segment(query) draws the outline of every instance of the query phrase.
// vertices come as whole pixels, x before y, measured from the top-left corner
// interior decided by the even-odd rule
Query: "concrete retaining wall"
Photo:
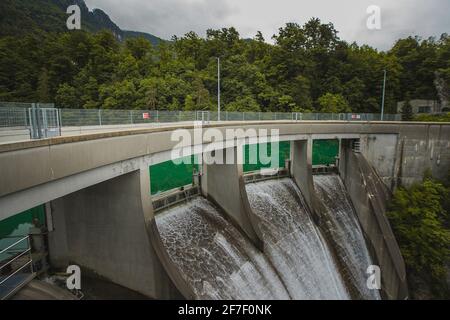
[[[405,299],[408,297],[405,265],[397,243],[392,231],[388,220],[386,216],[386,205],[389,198],[389,193],[381,180],[365,159],[363,155],[353,153],[351,147],[351,141],[345,139],[342,143],[340,169],[341,175],[356,211],[361,226],[372,248],[381,271],[382,290],[386,298],[391,299]]]
[[[365,157],[369,162],[377,171],[381,178],[392,191],[399,185],[410,186],[411,184],[422,180],[424,173],[427,169],[431,170],[433,176],[439,179],[447,179],[450,168],[450,125],[433,125],[418,123],[414,126],[401,126],[397,134],[382,133],[366,134],[361,134],[361,150]]]

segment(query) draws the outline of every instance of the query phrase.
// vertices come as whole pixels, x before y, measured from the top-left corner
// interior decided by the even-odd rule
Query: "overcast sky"
[[[235,26],[243,38],[253,38],[259,29],[268,42],[286,22],[295,22],[303,24],[312,17],[318,17],[324,22],[332,22],[338,31],[340,38],[350,42],[356,41],[360,44],[365,43],[383,50],[389,49],[397,38],[413,35],[418,35],[423,37],[438,36],[445,32],[450,33],[450,0],[125,0],[85,0],[89,8],[99,8],[103,10],[123,29],[147,32],[168,40],[174,35],[180,36],[190,31],[194,31],[203,36],[207,28],[218,28]],[[368,30],[366,26],[368,15],[365,10],[371,5],[378,5],[381,9],[382,26],[381,30]]]

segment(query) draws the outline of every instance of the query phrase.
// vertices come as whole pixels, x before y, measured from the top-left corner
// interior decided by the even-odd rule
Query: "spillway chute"
[[[204,198],[199,196],[183,204],[169,209],[155,217],[152,224],[152,241],[165,268],[177,287],[187,299],[248,300],[264,300],[289,299],[290,297],[279,277],[266,257],[254,247],[250,240],[246,237],[232,224],[223,217],[220,212],[214,205]]]
[[[334,300],[349,299],[349,294],[325,240],[314,223],[300,191],[291,179],[285,178],[252,183],[245,186],[254,217],[251,221],[257,221],[256,229],[258,229],[264,243],[264,252],[277,270],[292,298],[302,300],[312,300],[329,299]]]

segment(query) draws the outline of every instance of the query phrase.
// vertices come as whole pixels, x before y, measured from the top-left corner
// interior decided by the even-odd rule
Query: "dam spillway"
[[[329,299],[334,300],[349,299],[350,297],[339,271],[325,240],[314,223],[300,191],[290,178],[278,180],[272,180],[248,184],[246,189],[250,204],[254,214],[253,218],[264,244],[264,251],[277,270],[292,298],[300,300],[308,300]]]
[[[366,270],[373,263],[355,213],[340,177],[335,174],[313,176],[317,195],[325,209],[323,213],[327,228],[325,232],[316,223],[299,189],[291,178],[275,179],[246,184],[246,191],[253,216],[251,220],[265,246],[261,252],[242,231],[226,219],[222,212],[206,198],[198,196],[180,205],[167,209],[156,216],[154,224],[162,250],[165,254],[165,267],[182,293],[186,297],[197,299],[249,299],[260,300],[281,299],[314,300],[324,299],[339,300],[352,298],[374,300],[381,299],[377,290],[368,290]]]
[[[327,219],[328,233],[331,237],[336,250],[348,271],[348,280],[355,289],[357,298],[362,299],[379,300],[380,296],[377,290],[369,290],[366,284],[367,276],[366,271],[369,266],[373,264],[362,230],[357,220],[356,215],[341,178],[336,174],[329,174],[325,175],[316,175],[313,177],[316,192],[318,196],[325,208],[325,214]]]
[[[186,289],[181,291],[190,291],[192,299],[219,299],[223,300],[236,299],[252,299],[256,300],[289,299],[288,294],[277,274],[265,256],[254,247],[250,241],[244,236],[229,222],[223,218],[215,206],[202,197],[198,197],[184,204],[170,209],[156,217],[156,224],[163,248],[167,254],[166,270],[169,263],[170,266],[169,274],[177,274],[181,279]]]

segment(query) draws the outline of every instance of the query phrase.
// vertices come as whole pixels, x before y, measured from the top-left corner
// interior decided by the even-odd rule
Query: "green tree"
[[[449,190],[442,184],[427,176],[422,183],[417,183],[408,188],[399,188],[395,193],[389,208],[388,215],[409,272],[411,288],[416,295],[421,295],[421,283],[426,285],[435,297],[442,298],[448,295],[445,278],[450,257],[450,230],[448,229],[449,213],[444,207],[450,195]]]
[[[237,100],[230,103],[226,106],[226,111],[230,111],[231,112],[235,111],[240,112],[259,112],[260,108],[256,101],[253,97],[249,96],[244,96],[246,97],[238,98]]]
[[[195,111],[195,104],[194,100],[191,95],[187,95],[185,99],[185,103],[184,108],[185,111]]]
[[[56,28],[55,21],[65,21],[66,15],[56,6],[48,7],[48,3],[32,4],[33,1],[4,1],[0,2],[8,15],[7,19],[0,23],[4,28],[0,32],[0,100],[31,102],[41,100],[83,108],[114,107],[152,109],[168,109],[175,100],[184,108],[187,94],[193,98],[195,109],[207,110],[216,104],[217,78],[217,56],[222,58],[222,99],[224,106],[232,104],[233,108],[246,108],[243,104],[244,96],[252,108],[267,112],[314,111],[333,111],[380,112],[383,70],[388,70],[385,111],[396,112],[397,101],[405,100],[405,93],[411,93],[411,98],[419,98],[448,100],[448,88],[450,84],[450,37],[445,33],[438,39],[425,39],[410,37],[398,40],[390,51],[383,52],[366,45],[349,44],[341,40],[333,24],[312,18],[303,25],[288,22],[274,37],[274,44],[266,43],[260,31],[253,39],[242,39],[235,27],[207,31],[205,38],[191,31],[182,37],[174,37],[172,42],[162,41],[156,46],[142,37],[119,41],[114,33],[97,29],[95,34],[82,30],[69,32],[61,27]],[[125,84],[124,92],[132,92],[130,82],[134,85],[133,101],[126,103],[116,100],[120,97],[118,86]],[[13,17],[20,18],[22,28],[10,27]],[[46,8],[45,16],[41,8]]]
[[[38,81],[37,92],[37,96],[40,102],[47,103],[52,101],[50,101],[49,82],[49,77],[48,72],[46,68],[43,68],[39,77]]]
[[[172,97],[172,100],[170,104],[169,104],[167,109],[171,111],[176,111],[180,110],[180,104],[178,100],[174,97]]]
[[[340,94],[338,94],[326,93],[326,94],[322,96],[318,99],[318,103],[320,107],[320,112],[325,113],[344,113],[351,112],[351,109],[346,99]]]
[[[309,79],[299,74],[292,83],[291,91],[291,95],[294,100],[296,105],[300,106],[305,109],[311,109],[312,107],[311,88]]]
[[[409,96],[406,101],[405,101],[401,112],[403,121],[412,121],[414,117],[412,107],[409,98]]]
[[[55,99],[56,105],[60,108],[73,108],[77,109],[81,108],[81,105],[79,97],[77,93],[77,90],[72,86],[66,83],[66,84],[61,85],[57,91],[57,93]]]

